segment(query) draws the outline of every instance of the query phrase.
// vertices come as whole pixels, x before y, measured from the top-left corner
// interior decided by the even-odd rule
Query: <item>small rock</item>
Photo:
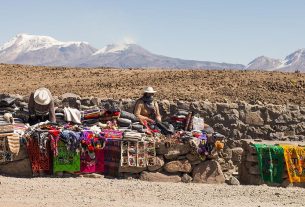
[[[181,179],[182,182],[186,183],[190,183],[192,181],[192,177],[186,173],[184,173]]]
[[[232,176],[227,182],[227,184],[232,185],[240,185],[240,183],[238,179]]]

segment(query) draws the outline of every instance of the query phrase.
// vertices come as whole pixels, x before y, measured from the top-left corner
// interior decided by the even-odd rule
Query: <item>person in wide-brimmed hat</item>
[[[40,88],[36,90],[37,91],[31,93],[29,100],[29,109],[30,119],[29,121],[31,125],[40,122],[46,121],[48,120],[52,122],[56,122],[54,103],[53,98],[50,91],[46,88]]]
[[[146,87],[143,92],[143,96],[139,99],[137,101],[135,106],[134,113],[138,118],[142,124],[146,121],[152,123],[156,120],[160,122],[161,122],[161,116],[159,110],[158,104],[157,103],[154,99],[154,95],[156,92],[153,88],[149,86],[150,87]]]

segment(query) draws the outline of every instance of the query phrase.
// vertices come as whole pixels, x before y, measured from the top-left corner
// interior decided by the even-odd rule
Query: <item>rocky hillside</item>
[[[137,69],[127,70],[100,68],[87,69],[75,68],[25,66],[21,65],[12,65],[0,64],[0,93],[7,93],[27,95],[32,91],[42,86],[46,86],[51,90],[53,94],[58,96],[66,92],[72,92],[82,96],[82,97],[95,96],[103,98],[112,98],[117,99],[136,98],[140,96],[144,87],[151,84],[158,92],[156,95],[158,99],[165,99],[172,100],[176,99],[193,101],[198,100],[221,101],[228,100],[233,102],[239,100],[246,101],[250,103],[263,102],[277,104],[286,104],[286,102],[305,106],[305,74],[274,72],[242,71],[209,71],[187,70],[151,70]]]

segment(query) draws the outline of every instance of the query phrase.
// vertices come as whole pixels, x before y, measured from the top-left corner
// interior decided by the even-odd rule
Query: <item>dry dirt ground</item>
[[[285,206],[298,207],[305,206],[304,200],[305,188],[276,188],[264,186],[229,186],[225,184],[221,185],[194,184],[176,183],[153,183],[136,180],[117,180],[101,178],[34,178],[30,179],[24,178],[13,178],[0,176],[0,188],[1,192],[0,199],[0,207],[19,207],[23,206],[32,207],[43,207],[64,206],[68,207],[81,206],[99,207],[104,206],[113,207],[132,206],[152,206],[181,207],[185,206],[216,207],[235,207],[239,206],[248,207],[268,207]]]
[[[58,96],[67,92],[72,92],[80,95],[84,97],[93,96],[97,96],[103,98],[134,98],[139,97],[144,87],[148,85],[152,86],[158,91],[157,98],[162,99],[198,100],[223,101],[226,99],[232,101],[241,100],[249,102],[254,102],[258,100],[262,102],[278,104],[284,104],[288,102],[305,106],[305,74],[270,72],[244,71],[218,71],[196,70],[171,70],[149,69],[114,69],[96,68],[92,69],[80,68],[40,67],[17,65],[12,65],[0,64],[0,93],[10,93],[26,95],[39,87],[44,86],[48,87],[54,95]]]

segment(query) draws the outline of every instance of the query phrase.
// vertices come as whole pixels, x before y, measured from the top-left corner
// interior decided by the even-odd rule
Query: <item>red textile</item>
[[[104,150],[102,149],[95,149],[95,159],[91,159],[87,152],[83,153],[81,157],[81,170],[79,170],[83,173],[103,173],[104,171]]]
[[[52,164],[50,144],[48,141],[47,146],[47,153],[41,153],[39,147],[38,142],[36,139],[30,138],[27,142],[27,149],[30,161],[31,161],[32,173],[35,174],[42,173],[51,174],[52,168]]]

